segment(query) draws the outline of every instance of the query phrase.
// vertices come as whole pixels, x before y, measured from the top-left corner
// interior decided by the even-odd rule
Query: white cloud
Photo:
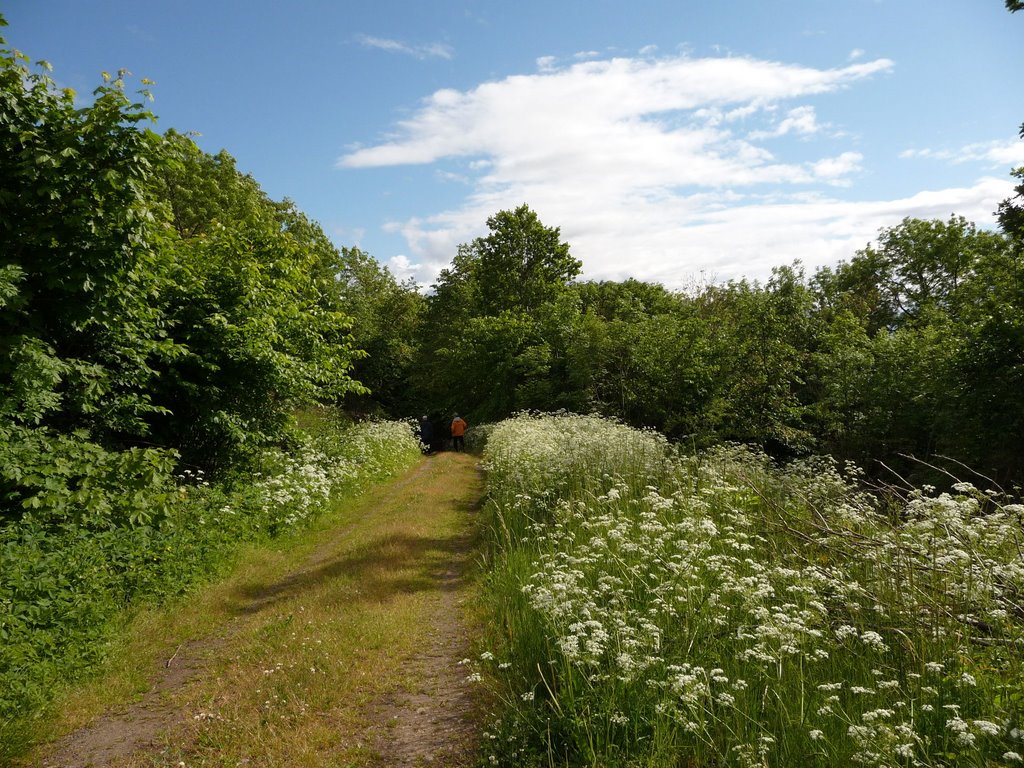
[[[834,158],[826,158],[813,164],[814,173],[817,178],[827,180],[831,182],[844,181],[847,176],[860,169],[861,162],[864,157],[858,152],[845,152]]]
[[[399,254],[389,259],[386,266],[393,276],[400,282],[413,278],[420,280],[420,274],[423,269],[423,265],[411,262],[407,256]]]
[[[652,61],[624,58],[578,63],[568,68],[485,83],[470,91],[440,90],[428,98],[413,117],[398,124],[400,138],[349,153],[338,160],[342,167],[367,167],[427,163],[446,157],[487,155],[507,162],[507,169],[520,168],[541,156],[564,166],[566,149],[570,151],[570,160],[601,155],[624,168],[640,156],[670,165],[661,174],[673,176],[675,171],[711,154],[712,144],[719,159],[708,166],[727,165],[739,143],[728,144],[729,137],[701,126],[673,125],[673,120],[686,119],[694,110],[763,108],[781,100],[807,97],[841,89],[856,81],[891,69],[893,63],[886,59],[826,70],[741,58],[694,59],[679,57]],[[725,180],[720,176],[711,177],[709,166],[707,176],[716,186]]]
[[[432,43],[413,45],[397,40],[372,36],[363,34],[357,37],[358,42],[365,47],[412,56],[418,59],[437,58],[452,59],[454,55],[453,49],[448,45],[441,43]]]
[[[623,196],[613,205],[600,206],[580,194],[566,199],[557,189],[541,186],[515,194],[478,194],[464,208],[402,223],[397,229],[405,236],[414,252],[437,255],[433,268],[425,263],[416,278],[425,283],[432,282],[459,245],[483,233],[483,222],[493,213],[528,201],[544,223],[561,226],[561,234],[570,244],[574,255],[582,260],[585,279],[623,279],[630,276],[682,289],[700,276],[719,281],[744,277],[765,280],[773,268],[799,259],[810,270],[848,258],[875,238],[879,230],[899,222],[904,217],[947,219],[954,212],[974,221],[990,220],[996,202],[1012,194],[1012,183],[1001,178],[983,178],[970,187],[925,191],[897,200],[852,202],[814,193],[777,196],[706,193],[686,196],[644,197]]]
[[[978,162],[989,163],[993,167],[1014,167],[1024,165],[1024,141],[1012,140],[1008,141],[994,141],[969,144],[954,150],[946,149],[935,150],[931,149],[912,149],[901,152],[900,157],[904,159],[924,158],[941,160],[955,163]]]
[[[808,136],[818,133],[822,127],[817,122],[814,106],[804,105],[791,110],[787,114],[774,128],[768,131],[754,131],[748,138],[754,140],[779,137],[792,133],[804,136]]]
[[[779,157],[759,141],[788,134],[811,139],[824,133],[810,100],[892,71],[893,63],[885,58],[825,70],[740,57],[694,58],[682,55],[662,58],[616,58],[576,63],[560,68],[550,56],[537,60],[538,72],[484,83],[468,91],[435,91],[386,141],[352,150],[337,161],[341,168],[370,168],[462,158],[472,185],[463,203],[452,209],[391,223],[387,230],[402,233],[417,264],[407,263],[419,281],[429,283],[454,255],[457,245],[484,233],[486,219],[495,212],[527,202],[547,225],[559,226],[590,279],[617,279],[631,276],[681,288],[701,273],[712,278],[767,277],[772,267],[800,258],[810,268],[848,257],[903,216],[946,217],[955,212],[979,221],[990,220],[996,202],[1009,194],[1011,183],[988,177],[969,187],[925,192],[896,201],[843,201],[834,196],[862,171],[863,154],[835,144],[842,134],[830,132],[828,148],[816,151],[814,142],[800,142],[801,156]]]
[[[848,58],[849,61],[855,61],[860,59],[865,56],[865,50],[857,48],[850,51]]]
[[[553,71],[555,68],[557,60],[555,56],[544,56],[536,59],[536,65],[539,71]]]

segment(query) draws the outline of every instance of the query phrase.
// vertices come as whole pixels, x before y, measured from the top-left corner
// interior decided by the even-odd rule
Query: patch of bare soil
[[[371,705],[368,720],[375,724],[365,738],[378,754],[376,765],[382,768],[414,768],[420,766],[436,765],[448,768],[466,768],[474,764],[478,749],[482,704],[477,687],[465,680],[470,670],[460,664],[471,651],[471,641],[463,619],[462,598],[471,543],[464,539],[451,569],[435,574],[441,592],[429,631],[429,644],[414,657],[404,662],[409,677],[413,682],[402,690],[391,692]]]
[[[52,753],[41,762],[42,768],[98,768],[126,758],[145,748],[155,746],[159,736],[173,724],[180,722],[184,715],[170,702],[169,695],[203,672],[211,663],[225,643],[223,638],[184,642],[165,663],[163,670],[155,674],[152,687],[141,699],[118,711],[106,714],[90,725],[71,734],[58,743]]]

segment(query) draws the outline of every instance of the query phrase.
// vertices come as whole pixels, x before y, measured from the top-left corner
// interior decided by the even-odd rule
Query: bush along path
[[[406,474],[345,505],[328,525],[285,551],[267,551],[247,559],[232,578],[207,590],[177,612],[181,615],[150,618],[151,622],[181,629],[167,633],[163,652],[148,665],[148,676],[128,703],[89,715],[90,691],[81,693],[81,707],[69,696],[63,729],[70,734],[30,756],[23,766],[229,766],[241,765],[308,766],[467,766],[476,763],[482,706],[463,659],[469,655],[475,597],[469,573],[482,485],[474,458],[463,454],[445,453],[424,459]]]

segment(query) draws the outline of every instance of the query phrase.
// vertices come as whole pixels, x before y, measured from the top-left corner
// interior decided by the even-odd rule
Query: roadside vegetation
[[[355,423],[347,416],[307,419],[309,429],[299,429],[296,414],[365,390],[351,375],[354,362],[366,353],[355,350],[338,278],[346,261],[319,228],[287,202],[272,202],[226,152],[208,156],[182,133],[154,133],[144,90],[129,98],[123,73],[107,74],[85,107],[48,77],[46,62],[36,63],[0,42],[0,456],[0,756],[24,748],[20,734],[63,683],[90,673],[105,656],[111,627],[125,610],[181,594],[223,567],[242,542],[267,540],[318,516],[333,495],[353,492],[416,458],[419,446],[408,423]]]
[[[1024,528],[1024,507],[989,489],[958,483],[949,494],[910,488],[884,502],[861,491],[859,470],[820,457],[779,466],[762,453],[739,446],[723,446],[695,456],[679,451],[658,435],[594,417],[523,415],[495,427],[486,450],[492,635],[478,663],[507,707],[490,732],[493,764],[546,766],[809,765],[1016,765],[1024,761]]]
[[[61,693],[53,706],[55,718],[38,731],[43,743],[11,765],[105,765],[118,768],[173,766],[273,765],[282,768],[413,764],[417,758],[453,768],[471,767],[479,734],[476,699],[479,689],[464,680],[464,667],[459,665],[477,631],[467,607],[475,605],[473,509],[480,493],[480,476],[472,457],[449,452],[415,464],[385,483],[375,483],[358,496],[335,497],[326,513],[299,529],[244,547],[226,574],[184,597],[136,612],[125,631],[117,633],[109,661],[96,675]]]
[[[0,553],[5,567],[0,575],[0,593],[5,611],[0,665],[0,757],[15,755],[25,747],[20,734],[31,727],[31,719],[65,685],[99,668],[109,652],[113,633],[124,624],[126,608],[172,599],[189,592],[233,563],[243,543],[263,543],[305,528],[340,498],[353,496],[412,463],[420,454],[409,423],[367,422],[345,428],[323,423],[316,434],[295,441],[289,451],[267,450],[259,471],[246,481],[213,484],[186,470],[165,488],[164,511],[137,525],[118,525],[106,520],[56,522],[30,514],[0,529]]]

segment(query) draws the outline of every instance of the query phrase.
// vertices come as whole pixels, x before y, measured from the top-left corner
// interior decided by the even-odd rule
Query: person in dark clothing
[[[425,415],[419,419],[419,435],[420,441],[423,446],[422,451],[428,454],[432,452],[434,436],[433,427],[427,416]]]

